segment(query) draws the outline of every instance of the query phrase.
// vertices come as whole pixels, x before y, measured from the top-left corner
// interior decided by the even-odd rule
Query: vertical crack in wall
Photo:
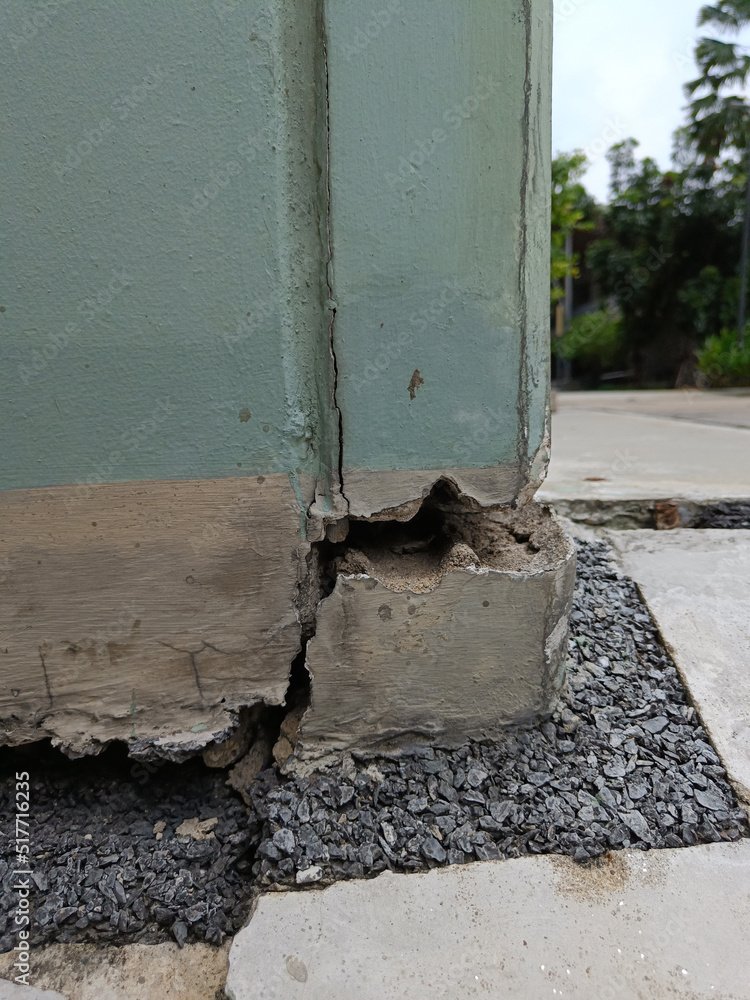
[[[523,88],[523,111],[521,121],[523,157],[520,194],[518,268],[520,340],[518,399],[517,403],[518,425],[518,460],[523,480],[528,481],[530,471],[528,409],[529,405],[528,382],[528,319],[527,263],[528,247],[528,198],[530,179],[531,140],[530,133],[532,87],[532,17],[531,0],[523,0],[523,21],[525,36],[525,72]],[[519,493],[524,484],[519,483]]]
[[[322,84],[324,152],[325,203],[323,207],[325,215],[325,275],[327,298],[327,306],[329,311],[328,338],[333,377],[332,394],[332,402],[338,423],[338,470],[339,490],[348,511],[349,503],[345,493],[343,468],[344,448],[343,413],[338,401],[339,370],[336,352],[335,333],[337,309],[335,297],[333,235],[332,227],[331,131],[330,78],[328,32],[326,18],[326,0],[320,0],[319,13],[322,50]]]

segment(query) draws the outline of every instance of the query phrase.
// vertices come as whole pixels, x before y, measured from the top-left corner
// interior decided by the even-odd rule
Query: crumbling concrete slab
[[[640,531],[607,533],[626,573],[638,583],[718,751],[745,802],[750,804],[750,532],[685,530],[665,532]]]
[[[280,475],[209,481],[86,485],[0,493],[0,744],[16,745],[48,738],[72,754],[95,752],[114,738],[139,746],[151,745],[166,755],[196,752],[216,738],[226,738],[241,708],[259,703],[282,704],[288,687],[290,666],[301,645],[295,602],[307,545],[300,537],[300,510],[288,477]]]
[[[612,853],[593,866],[582,867],[566,858],[551,856],[446,868],[421,875],[384,874],[375,880],[341,883],[323,891],[263,895],[248,926],[235,938],[230,955],[227,994],[233,1000],[427,1000],[566,997],[578,1000],[650,1000],[667,996],[687,1000],[748,998],[746,930],[750,916],[750,841],[672,851]]]
[[[49,946],[33,950],[33,980],[41,990],[56,990],[60,992],[25,991],[6,995],[8,1000],[34,1000],[38,997],[65,1000],[203,1000],[220,995],[227,974],[228,944],[219,948],[203,944],[188,945],[181,949],[176,944],[136,945],[103,948],[92,945],[72,944]],[[0,956],[0,974],[9,975],[10,956]],[[0,982],[0,1000],[7,1000],[2,988],[4,984]]]
[[[437,527],[428,518],[419,527],[387,525],[378,533],[358,535],[355,524],[346,554],[339,561],[335,590],[318,606],[317,631],[307,648],[307,666],[311,676],[312,703],[301,724],[296,759],[316,757],[347,749],[403,749],[416,744],[453,745],[492,734],[501,725],[524,722],[552,710],[563,681],[568,615],[575,574],[574,548],[549,510],[532,504],[518,512],[451,510],[450,505],[443,512],[445,523]]]

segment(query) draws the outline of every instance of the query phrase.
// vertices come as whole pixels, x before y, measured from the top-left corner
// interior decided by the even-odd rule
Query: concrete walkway
[[[342,883],[320,892],[263,896],[248,927],[236,937],[231,953],[227,992],[231,1000],[460,1000],[533,1000],[558,997],[576,1000],[654,1000],[658,998],[745,1000],[750,996],[746,939],[750,913],[750,841],[735,845],[716,845],[688,850],[610,854],[599,865],[583,868],[564,858],[543,857],[448,868],[421,875],[384,875],[370,882]]]
[[[640,531],[606,532],[624,570],[639,586],[718,752],[744,802],[750,805],[750,532],[713,530]]]
[[[750,498],[750,391],[707,392],[693,391],[557,393],[557,409],[552,418],[552,459],[548,478],[539,497],[549,501],[603,501],[679,499],[700,500]]]

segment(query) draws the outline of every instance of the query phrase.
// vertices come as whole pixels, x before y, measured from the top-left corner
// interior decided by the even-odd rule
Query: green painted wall
[[[319,188],[315,23],[312,3],[224,0],[220,2],[76,0],[51,6],[47,21],[33,30],[27,0],[1,0],[7,44],[1,103],[4,161],[2,177],[2,352],[0,485],[5,488],[76,482],[228,476],[249,472],[293,471],[314,475],[330,461],[321,444],[319,399],[327,400],[328,336],[323,287]]]
[[[279,471],[291,474],[306,504],[316,490],[327,505],[338,478],[339,416],[333,402],[334,348],[345,470],[474,467],[529,461],[543,437],[546,406],[549,87],[551,1],[518,0],[227,0],[211,2],[68,0],[32,23],[25,0],[0,0],[8,46],[0,108],[3,124],[0,422],[0,489],[137,479],[206,478]],[[407,390],[416,368],[424,383]]]
[[[331,0],[326,4],[331,118],[331,205],[339,380],[337,398],[343,414],[345,470],[493,466],[535,454],[543,435],[547,390],[548,340],[548,240],[551,2],[531,0],[393,0],[379,13],[365,0]],[[425,383],[412,393],[407,390],[416,369]]]

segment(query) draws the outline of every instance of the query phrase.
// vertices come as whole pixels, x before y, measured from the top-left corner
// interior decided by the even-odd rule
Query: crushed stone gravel
[[[269,772],[251,792],[257,814],[267,823],[253,872],[261,887],[293,884],[298,873],[316,865],[322,882],[371,876],[383,870],[410,871],[441,865],[555,852],[585,863],[615,848],[679,848],[748,836],[747,821],[718,758],[633,583],[618,572],[604,543],[580,544],[576,592],[569,639],[568,692],[553,718],[537,727],[501,733],[491,742],[473,744],[454,751],[427,750],[405,759],[354,762],[313,776],[282,781]]]
[[[705,529],[731,529],[735,530],[742,529],[750,529],[750,502],[736,501],[724,501],[708,508],[703,512],[696,526]]]

